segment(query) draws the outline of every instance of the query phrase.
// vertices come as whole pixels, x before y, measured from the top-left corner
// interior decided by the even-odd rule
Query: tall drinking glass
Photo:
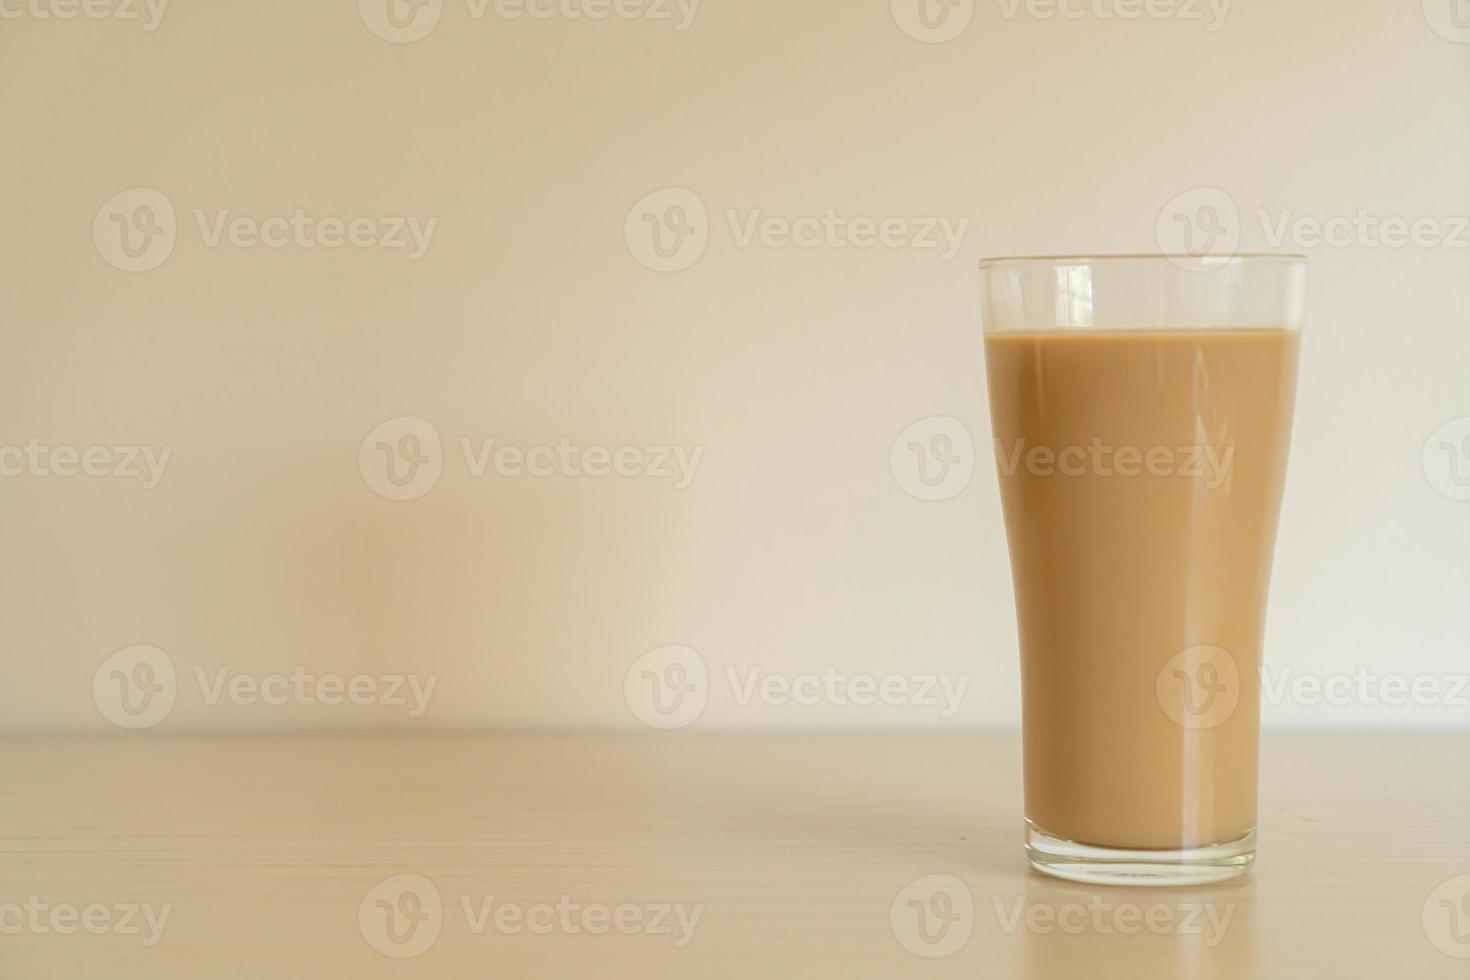
[[[1241,255],[1217,260],[1155,255],[992,259],[982,262],[984,338],[990,407],[1014,585],[1022,668],[1026,851],[1034,868],[1059,877],[1096,883],[1202,883],[1241,874],[1254,859],[1259,729],[1259,671],[1268,586],[1292,423],[1306,259],[1295,255]]]

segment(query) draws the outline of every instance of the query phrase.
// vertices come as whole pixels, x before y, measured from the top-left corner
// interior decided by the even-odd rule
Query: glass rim
[[[1160,261],[1172,263],[1185,262],[1198,262],[1213,268],[1243,261],[1257,262],[1274,261],[1289,264],[1305,264],[1309,259],[1304,253],[1276,252],[1240,252],[1221,255],[1155,252],[1151,253],[1102,253],[1067,255],[997,256],[983,258],[976,264],[980,270],[1003,265],[1034,265],[1089,264],[1107,262],[1141,262]]]

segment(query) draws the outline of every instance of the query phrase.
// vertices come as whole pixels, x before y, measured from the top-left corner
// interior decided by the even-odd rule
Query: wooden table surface
[[[779,977],[1152,978],[1470,978],[1470,734],[1270,734],[1264,745],[1260,854],[1254,872],[1223,886],[1184,889],[1088,888],[1030,873],[1020,849],[1019,739],[1012,735],[269,736],[7,737],[0,755],[0,976],[7,978],[222,978]]]

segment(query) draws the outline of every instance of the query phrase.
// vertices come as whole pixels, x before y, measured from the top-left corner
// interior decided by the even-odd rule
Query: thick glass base
[[[1136,850],[1096,846],[1060,839],[1046,834],[1027,820],[1025,846],[1030,865],[1042,873],[1067,880],[1092,884],[1153,886],[1194,885],[1219,882],[1243,874],[1255,858],[1255,830],[1233,841],[1177,850]]]

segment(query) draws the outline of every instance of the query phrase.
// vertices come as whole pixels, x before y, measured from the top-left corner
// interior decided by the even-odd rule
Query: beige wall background
[[[1343,704],[1287,693],[1265,709],[1271,724],[1433,726],[1470,724],[1470,562],[1470,389],[1470,10],[1447,3],[1235,0],[1231,5],[1006,2],[847,2],[596,0],[523,8],[468,0],[359,2],[0,0],[2,290],[0,297],[0,624],[0,725],[11,730],[362,728],[643,728],[643,717],[701,728],[1014,726],[1019,704],[1012,598],[983,394],[975,261],[984,255],[1154,250],[1180,214],[1249,248],[1300,248],[1313,261],[1302,384],[1266,646],[1275,683],[1360,675]],[[953,417],[978,445],[939,501],[917,500],[889,460],[899,433],[932,416]],[[604,447],[638,476],[474,474],[466,458],[491,447]],[[795,681],[828,668],[908,690],[895,706],[740,696],[751,676]],[[744,241],[749,221],[827,215],[839,229],[810,247],[781,243],[778,224]],[[678,682],[693,706],[650,717],[642,672]],[[391,484],[378,442],[427,459],[404,488]],[[700,453],[690,482],[662,475],[652,446]],[[408,217],[430,234],[425,248],[370,247]],[[1355,219],[1335,245],[1310,241],[1310,221]],[[436,684],[418,716],[397,674]],[[963,232],[953,250],[926,247],[930,222]],[[169,453],[158,480],[125,447]],[[1384,244],[1378,234],[1419,219],[1414,242]],[[1422,684],[1403,704],[1383,677]],[[661,259],[643,214],[663,222]],[[311,234],[281,223],[300,208]]]

